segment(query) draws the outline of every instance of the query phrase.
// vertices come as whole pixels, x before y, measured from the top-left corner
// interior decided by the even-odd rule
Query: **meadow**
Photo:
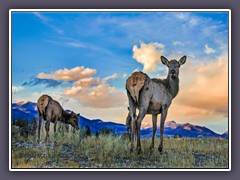
[[[155,139],[155,146],[154,151],[150,154],[149,147],[152,139],[143,139],[141,140],[143,152],[138,156],[136,152],[130,153],[130,149],[131,145],[128,139],[124,139],[119,136],[109,135],[99,135],[97,138],[95,135],[87,136],[83,129],[75,133],[69,132],[51,132],[50,141],[46,143],[44,142],[45,130],[42,130],[40,143],[37,142],[36,136],[23,137],[19,135],[17,126],[12,126],[12,142],[11,146],[12,156],[11,158],[12,168],[228,168],[228,139],[203,139],[179,138],[164,138],[164,150],[162,154],[159,153],[157,149],[159,143],[159,139]]]

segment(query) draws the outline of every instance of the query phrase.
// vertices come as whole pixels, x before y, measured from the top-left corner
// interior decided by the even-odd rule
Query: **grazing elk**
[[[78,130],[79,129],[78,124],[78,118],[79,114],[75,114],[74,112],[69,113],[63,110],[63,109],[59,103],[51,98],[51,97],[47,95],[43,95],[38,99],[37,104],[39,118],[38,137],[38,142],[40,139],[40,134],[42,119],[43,119],[46,121],[45,126],[46,132],[46,136],[45,140],[46,142],[49,137],[49,134],[50,122],[53,122],[54,124],[54,132],[56,132],[56,126],[58,121],[60,121],[67,124],[71,124],[74,128]]]
[[[152,142],[150,147],[150,151],[152,151],[154,147],[154,139],[157,128],[157,115],[161,113],[160,134],[160,144],[158,148],[159,152],[162,152],[163,148],[163,139],[164,125],[168,110],[170,106],[173,99],[178,94],[179,88],[179,70],[180,66],[186,62],[186,56],[183,56],[179,61],[175,60],[168,60],[163,56],[161,56],[161,62],[169,68],[167,79],[150,79],[146,73],[140,72],[135,72],[128,78],[126,82],[126,86],[127,94],[129,102],[129,114],[131,118],[128,123],[131,122],[131,143],[132,141],[131,152],[133,147],[134,136],[136,132],[137,138],[137,153],[141,153],[140,132],[141,123],[146,114],[152,114],[153,131],[152,138]],[[137,107],[139,111],[138,116],[135,115]]]

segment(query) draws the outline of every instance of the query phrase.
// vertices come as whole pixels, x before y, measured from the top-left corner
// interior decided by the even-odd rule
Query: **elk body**
[[[60,121],[67,124],[71,124],[74,128],[75,129],[79,129],[78,124],[78,118],[79,114],[75,114],[74,112],[69,113],[63,110],[62,106],[55,100],[53,99],[48,95],[43,95],[38,99],[37,104],[39,118],[38,135],[38,140],[40,140],[40,133],[42,121],[43,118],[46,122],[45,124],[46,136],[45,140],[46,142],[49,137],[50,122],[53,122],[54,124],[54,132],[56,132],[56,126],[58,121]]]
[[[168,110],[171,104],[174,97],[178,94],[179,88],[179,70],[180,66],[186,62],[186,56],[183,56],[179,61],[175,60],[168,60],[163,56],[161,56],[161,62],[169,68],[168,75],[166,79],[150,79],[145,73],[139,72],[135,72],[127,79],[126,83],[126,87],[129,104],[129,115],[131,118],[128,117],[126,123],[129,126],[131,123],[131,145],[132,143],[131,151],[133,148],[133,143],[135,133],[137,136],[137,147],[136,149],[139,154],[141,152],[140,133],[141,123],[146,114],[152,114],[153,131],[152,138],[152,142],[150,148],[151,152],[154,147],[154,139],[157,128],[157,118],[158,114],[161,114],[160,131],[160,144],[158,148],[159,152],[162,152],[163,148],[163,140],[164,126],[165,120],[167,116]],[[136,109],[140,110],[137,117],[136,115]]]

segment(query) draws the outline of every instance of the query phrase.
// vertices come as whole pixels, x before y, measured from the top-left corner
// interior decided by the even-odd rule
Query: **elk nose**
[[[171,70],[170,72],[171,74],[175,74],[175,70]]]

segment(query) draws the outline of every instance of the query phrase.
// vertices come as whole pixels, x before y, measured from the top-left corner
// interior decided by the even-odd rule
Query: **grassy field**
[[[122,140],[119,136],[103,135],[98,137],[92,136],[85,137],[83,132],[67,133],[62,134],[62,133],[51,134],[51,139],[47,144],[43,141],[45,133],[42,133],[41,141],[43,142],[37,143],[36,138],[32,136],[26,138],[20,137],[15,128],[12,131],[12,168],[228,168],[228,140],[224,139],[197,139],[181,138],[177,139],[169,138],[164,138],[164,152],[161,154],[156,150],[159,143],[159,139],[155,139],[155,147],[154,152],[150,155],[149,153],[150,139],[145,139],[141,140],[143,152],[139,155],[134,152],[130,154],[130,144],[129,140]]]

